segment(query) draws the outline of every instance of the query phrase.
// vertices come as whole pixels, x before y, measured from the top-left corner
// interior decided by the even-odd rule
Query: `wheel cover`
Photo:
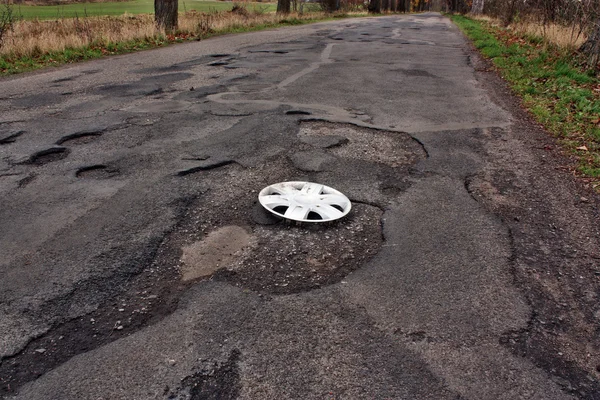
[[[283,218],[296,221],[307,222],[326,222],[336,220],[343,217],[349,213],[351,209],[351,202],[344,194],[330,187],[317,183],[297,181],[283,182],[268,186],[259,192],[259,201],[263,207],[272,213]]]

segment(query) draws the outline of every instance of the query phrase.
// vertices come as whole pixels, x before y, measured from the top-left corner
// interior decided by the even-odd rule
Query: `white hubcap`
[[[259,200],[262,206],[272,213],[284,218],[297,221],[308,222],[324,222],[338,219],[348,214],[351,209],[351,203],[349,199],[340,192],[327,186],[315,183],[293,181],[295,182],[284,182],[271,185],[263,189],[259,194]]]

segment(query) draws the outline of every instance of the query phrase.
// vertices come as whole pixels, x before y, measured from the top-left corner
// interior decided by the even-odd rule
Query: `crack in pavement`
[[[478,178],[496,153],[486,146],[503,141],[499,128],[515,122],[477,81],[464,53],[465,42],[448,21],[433,13],[418,16],[370,18],[351,27],[340,20],[274,32],[262,32],[212,40],[102,61],[114,77],[97,76],[93,86],[106,88],[102,105],[93,97],[81,109],[61,104],[73,118],[123,106],[109,93],[134,95],[137,109],[154,114],[112,134],[74,147],[69,157],[35,169],[39,176],[20,191],[10,192],[0,222],[23,221],[22,226],[37,225],[21,216],[54,213],[59,231],[50,231],[33,254],[22,254],[4,269],[1,325],[12,345],[40,333],[34,330],[46,324],[52,329],[31,342],[18,357],[2,361],[0,379],[20,389],[15,399],[108,397],[134,399],[200,396],[251,398],[360,398],[511,399],[532,397],[561,400],[574,397],[557,378],[566,379],[585,395],[581,375],[561,375],[535,360],[550,360],[557,369],[556,356],[522,355],[510,345],[510,330],[535,335],[541,322],[531,316],[544,309],[538,293],[520,280],[519,231],[494,213],[478,195],[488,194],[494,205],[508,206],[501,200],[516,189],[507,184],[495,191]],[[357,203],[349,217],[329,226],[299,226],[269,220],[255,211],[257,190],[271,183],[290,180],[327,182]],[[66,122],[46,115],[23,136],[2,150],[28,155],[42,146],[37,137],[60,139],[67,132],[83,132],[80,121]],[[221,246],[227,254],[211,253],[211,267],[220,267],[213,275],[195,275],[182,284],[181,273],[201,258],[207,238],[234,236],[227,232],[245,232],[238,246]],[[159,99],[145,97],[155,90],[150,76],[141,81],[138,75],[166,72],[165,63],[189,71],[189,75],[165,75],[170,84]],[[216,76],[204,54],[242,54],[234,66],[245,69],[243,79],[223,67]],[[129,169],[120,179],[77,179],[73,164],[91,166],[90,177],[99,177],[110,168]],[[390,45],[392,36],[445,44],[421,46]],[[102,118],[129,121],[136,109],[110,111]],[[64,72],[31,77],[32,86],[65,76]],[[27,230],[11,228],[24,242],[40,238]],[[313,113],[307,117],[286,115],[287,109]],[[80,85],[83,80],[65,81],[65,90]],[[218,118],[211,114],[239,114],[237,118]],[[148,71],[122,77],[143,65]],[[20,320],[26,317],[40,323],[33,327]],[[32,201],[43,192],[43,208]],[[5,239],[3,248],[22,250]],[[346,40],[329,43],[331,34]],[[290,76],[289,62],[300,70]],[[593,303],[592,293],[578,294]]]

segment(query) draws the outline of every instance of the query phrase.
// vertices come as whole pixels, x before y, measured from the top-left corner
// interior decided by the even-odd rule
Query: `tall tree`
[[[473,0],[472,6],[471,9],[471,14],[475,15],[479,15],[483,13],[484,5],[484,0]]]
[[[380,0],[370,0],[368,7],[368,11],[371,13],[375,13],[378,14],[382,12],[382,1]]]
[[[381,8],[383,12],[388,12],[390,9],[390,1],[388,0],[381,0]]]
[[[277,13],[282,14],[289,14],[290,12],[290,0],[278,0],[277,5]]]
[[[597,69],[600,58],[600,19],[597,19],[591,32],[586,40],[578,50],[588,57],[588,64],[595,69]]]
[[[154,0],[155,20],[156,25],[159,29],[163,29],[167,32],[172,32],[177,28],[178,24],[178,0]]]

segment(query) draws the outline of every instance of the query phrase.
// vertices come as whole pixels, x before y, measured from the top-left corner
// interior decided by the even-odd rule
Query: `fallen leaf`
[[[578,147],[575,149],[579,150],[588,151],[588,149],[585,145],[583,146]]]

